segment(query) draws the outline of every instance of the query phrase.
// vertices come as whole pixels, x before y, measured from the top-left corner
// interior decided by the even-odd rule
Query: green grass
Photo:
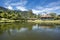
[[[28,22],[38,23],[43,24],[60,24],[60,20],[35,20],[31,21],[33,20],[28,20]]]
[[[59,24],[60,26],[60,20],[27,20],[27,22],[34,23],[46,24],[48,25],[49,24]],[[1,22],[20,22],[21,21],[22,23],[22,20],[12,20],[4,18],[3,17],[0,21]],[[23,20],[23,22],[24,22],[24,21]]]
[[[13,20],[2,18],[0,21],[1,22],[15,22],[15,20]]]

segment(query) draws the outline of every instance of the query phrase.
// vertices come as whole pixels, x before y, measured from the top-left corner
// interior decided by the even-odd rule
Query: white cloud
[[[17,0],[7,0],[7,2],[5,2],[5,5],[17,6],[18,5],[22,6],[26,5],[28,1],[26,0],[20,0],[16,2],[13,2]]]
[[[55,12],[55,10],[59,10],[60,8],[60,1],[56,1],[58,2],[54,2],[47,4],[49,5],[41,6],[36,6],[36,8],[32,9],[33,13],[37,14],[47,12],[47,13],[51,12]]]
[[[60,1],[55,1],[57,2],[48,3],[50,4],[46,5],[46,7],[52,7],[59,6],[60,5]]]
[[[33,13],[37,14],[40,13],[40,10],[32,9]]]
[[[25,6],[27,3],[27,1],[18,1],[20,2],[12,3],[9,5],[16,6],[20,6],[18,5],[22,6]]]
[[[14,7],[10,6],[5,7],[11,10],[13,10],[13,8]]]
[[[59,4],[60,6],[60,1],[56,1],[58,2],[53,2],[48,4],[44,6],[37,6],[34,8],[32,8],[33,13],[37,14],[45,12],[50,12],[60,9],[60,8]],[[16,9],[23,11],[27,11],[28,10],[25,5],[26,5],[28,1],[26,0],[21,0],[18,2],[12,2],[12,0],[7,0],[9,1],[4,4],[8,7],[6,8],[13,9],[13,5]],[[46,1],[41,4],[43,5]]]
[[[60,9],[60,6],[55,6],[57,7],[50,7],[52,8],[45,7],[47,8],[41,7],[43,8],[38,7],[41,9],[36,8],[38,9],[32,9],[33,13],[37,14],[46,12],[50,12]]]
[[[41,6],[36,6],[35,10],[36,9],[41,10],[45,8]]]
[[[16,0],[11,1],[13,0],[9,0],[6,2],[5,3],[6,8],[10,9],[14,9],[14,7],[22,11],[23,11],[27,10],[25,6],[27,4],[27,0],[21,0],[17,2],[13,2],[16,1]]]
[[[20,6],[15,7],[19,10],[23,11],[27,11],[29,9],[24,8],[26,7]]]

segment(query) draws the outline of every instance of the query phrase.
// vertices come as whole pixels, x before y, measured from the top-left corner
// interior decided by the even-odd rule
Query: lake
[[[44,25],[32,23],[0,23],[0,40],[60,40],[60,25]]]

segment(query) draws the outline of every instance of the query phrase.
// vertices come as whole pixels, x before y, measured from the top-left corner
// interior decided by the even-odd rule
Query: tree
[[[53,16],[55,20],[57,18],[56,13],[49,13],[50,16],[51,14],[52,18]]]
[[[28,13],[28,17],[31,18],[33,17],[33,13],[32,10],[29,10]]]
[[[60,19],[60,15],[57,15],[56,19],[58,19],[56,20]]]
[[[48,14],[54,17],[56,17],[56,13],[50,13]]]
[[[42,14],[38,14],[38,19],[40,19],[41,15]]]

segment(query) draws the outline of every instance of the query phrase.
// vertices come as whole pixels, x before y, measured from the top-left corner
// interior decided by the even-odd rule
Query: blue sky
[[[60,0],[0,0],[0,6],[13,10],[18,10],[25,11],[32,10],[34,12],[32,13],[38,14],[45,13],[43,12],[51,13],[49,12],[54,12],[58,14],[60,14]]]

